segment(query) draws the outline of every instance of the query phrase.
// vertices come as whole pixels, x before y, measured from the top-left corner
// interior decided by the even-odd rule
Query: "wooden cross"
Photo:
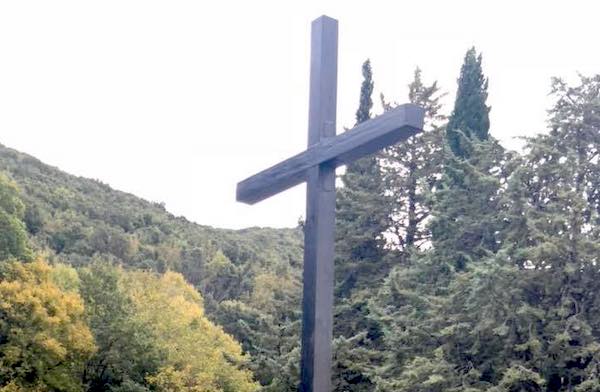
[[[311,44],[310,91],[307,150],[238,183],[237,188],[237,201],[253,204],[303,182],[307,182],[307,199],[304,248],[301,378],[300,392],[327,392],[331,390],[331,349],[333,318],[334,261],[335,193],[335,167],[348,163],[408,138],[422,130],[424,118],[424,110],[413,104],[402,105],[341,134],[336,136],[337,55],[338,21],[323,15],[312,22]]]

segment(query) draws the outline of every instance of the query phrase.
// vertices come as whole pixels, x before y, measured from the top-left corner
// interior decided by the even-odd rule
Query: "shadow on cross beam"
[[[377,151],[384,147],[403,141],[421,131],[423,126],[424,116],[424,110],[419,106],[412,104],[404,104],[370,120],[363,122],[352,129],[334,137],[328,138],[311,146],[305,151],[256,174],[242,181],[237,184],[237,201],[253,204],[305,181],[309,169],[318,165],[328,162],[333,162],[336,167],[348,163]]]

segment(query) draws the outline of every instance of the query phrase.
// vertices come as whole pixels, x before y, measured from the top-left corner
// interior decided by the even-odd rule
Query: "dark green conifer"
[[[357,125],[371,118],[371,110],[373,105],[372,96],[374,85],[372,77],[372,71],[371,64],[369,58],[362,64],[362,69],[363,81],[361,85],[359,107],[357,110],[355,117],[356,117],[356,125]]]
[[[488,80],[483,75],[481,65],[482,57],[472,48],[467,51],[458,82],[458,89],[454,108],[446,129],[447,144],[449,148],[444,151],[443,174],[435,193],[431,195],[433,215],[430,225],[433,250],[441,262],[449,263],[457,270],[463,270],[467,262],[491,255],[498,249],[497,234],[501,224],[497,211],[501,178],[501,170],[504,154],[502,147],[489,134],[489,108],[486,104]]]
[[[455,391],[600,391],[600,347],[598,340],[600,301],[595,293],[600,290],[597,260],[600,253],[598,200],[600,135],[600,76],[582,79],[581,85],[572,87],[557,79],[552,90],[558,101],[550,113],[550,132],[527,140],[526,155],[500,154],[493,140],[483,141],[467,138],[468,158],[454,157],[447,161],[441,186],[433,198],[432,250],[414,255],[410,266],[394,269],[370,307],[385,332],[386,364],[378,370],[377,385],[380,391],[450,390]],[[456,263],[457,254],[465,263],[459,267]],[[490,213],[483,210],[485,200]],[[471,244],[461,249],[461,243]]]
[[[336,266],[338,279],[338,291],[341,296],[348,295],[361,275],[366,276],[370,265],[380,260],[383,254],[384,239],[382,234],[386,229],[387,218],[384,206],[386,200],[380,165],[380,159],[378,155],[373,155],[358,160],[348,165],[344,174],[341,178],[343,186],[338,193],[337,205],[336,250],[339,261]],[[356,124],[366,121],[371,117],[373,82],[370,61],[366,60],[362,67],[363,80],[360,93],[359,107],[356,113]]]
[[[334,378],[334,391],[365,391],[372,390],[373,384],[368,374],[375,353],[371,350],[372,339],[377,339],[380,333],[369,319],[366,305],[369,283],[377,276],[384,276],[383,258],[385,241],[383,234],[387,228],[386,198],[380,163],[380,153],[357,160],[348,165],[345,173],[341,178],[344,186],[338,191],[336,225],[336,297],[334,335],[335,339]],[[370,61],[366,60],[362,67],[363,80],[360,93],[359,105],[356,115],[356,125],[371,118],[373,83]]]
[[[498,216],[502,171],[497,168],[502,166],[504,152],[497,142],[487,136],[489,121],[482,124],[471,120],[477,117],[465,103],[473,98],[468,89],[472,78],[471,57],[475,58],[475,65],[481,65],[473,50],[468,53],[461,77],[458,97],[451,122],[468,130],[453,128],[460,139],[458,155],[452,148],[443,148],[443,137],[438,138],[437,148],[420,150],[423,162],[430,160],[435,163],[425,172],[421,171],[416,178],[432,180],[421,185],[418,192],[421,209],[426,215],[427,227],[419,227],[420,232],[426,235],[428,250],[409,252],[408,263],[394,268],[377,296],[373,298],[370,307],[373,317],[379,322],[384,333],[385,365],[378,369],[377,384],[381,391],[450,390],[478,390],[479,379],[469,368],[468,338],[471,334],[469,322],[459,323],[465,314],[460,302],[455,296],[455,288],[469,265],[494,254],[498,248],[497,237],[501,222]],[[424,90],[420,85],[417,73],[411,91],[415,98]],[[401,180],[402,188],[410,190],[411,170],[402,170],[407,180]],[[476,94],[481,99],[486,117],[485,94]],[[399,156],[410,155],[410,151],[403,152]],[[478,85],[484,90],[487,82]]]
[[[484,75],[482,69],[482,56],[477,54],[474,47],[467,51],[458,81],[458,86],[454,108],[447,126],[447,138],[449,146],[453,153],[459,157],[465,157],[469,155],[468,147],[464,142],[463,138],[471,138],[475,137],[479,140],[487,140],[489,136],[489,125],[490,127],[489,115],[490,107],[486,106],[488,81]]]

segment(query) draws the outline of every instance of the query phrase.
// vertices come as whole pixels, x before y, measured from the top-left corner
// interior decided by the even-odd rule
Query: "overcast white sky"
[[[360,66],[367,57],[372,59],[376,98],[382,90],[388,98],[404,103],[414,67],[420,65],[426,81],[437,80],[448,94],[447,111],[453,103],[458,74],[465,51],[474,44],[484,55],[484,71],[489,77],[492,133],[507,146],[515,146],[512,137],[543,131],[551,76],[573,77],[576,71],[588,74],[600,72],[600,7],[597,1],[400,1],[191,1],[0,1],[0,143],[35,156],[72,174],[94,178],[149,200],[166,202],[167,210],[199,223],[232,228],[255,226],[293,226],[304,213],[304,188],[300,186],[254,206],[235,203],[235,185],[238,181],[305,148],[308,104],[309,32],[310,21],[324,13],[339,20],[338,130],[353,124],[361,80]]]

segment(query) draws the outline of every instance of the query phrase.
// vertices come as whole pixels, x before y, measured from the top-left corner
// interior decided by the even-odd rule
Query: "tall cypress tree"
[[[336,250],[338,256],[337,271],[338,293],[342,296],[348,295],[361,275],[365,278],[370,264],[375,263],[382,258],[384,241],[382,234],[386,229],[387,217],[385,211],[385,197],[379,155],[373,155],[358,160],[348,165],[345,172],[341,178],[343,186],[338,193],[337,205]],[[363,81],[361,87],[359,105],[356,115],[356,124],[360,124],[371,117],[373,85],[372,74],[370,61],[366,60],[362,67]]]
[[[498,172],[504,157],[504,151],[498,142],[489,135],[489,108],[486,103],[488,82],[481,71],[482,56],[477,54],[473,47],[467,51],[458,82],[458,87],[455,105],[446,130],[448,148],[444,152],[443,175],[437,186],[436,192],[431,197],[433,216],[430,225],[432,238],[433,252],[441,262],[451,264],[454,269],[461,271],[469,261],[478,259],[498,250],[497,232],[501,224],[497,211],[499,200],[498,194],[502,172]]]
[[[362,69],[363,81],[361,85],[359,107],[356,112],[356,125],[357,125],[371,118],[371,110],[373,105],[372,96],[374,85],[372,77],[372,70],[369,58],[362,64]]]
[[[489,125],[490,127],[489,115],[490,107],[486,105],[488,82],[482,71],[482,58],[481,54],[478,55],[474,47],[467,51],[458,81],[458,87],[454,109],[447,125],[447,137],[448,143],[453,153],[459,157],[465,157],[469,155],[468,148],[463,139],[475,137],[480,140],[487,140],[489,136]]]
[[[387,219],[385,204],[386,198],[380,163],[380,155],[372,155],[358,160],[348,165],[345,173],[341,178],[344,186],[338,191],[336,229],[336,302],[335,306],[333,387],[335,391],[369,391],[373,389],[373,384],[368,375],[375,353],[371,350],[372,342],[378,334],[368,317],[366,306],[370,282],[377,276],[382,276],[383,265],[384,243],[383,233],[386,229]],[[363,80],[360,92],[359,105],[356,115],[356,124],[360,124],[371,117],[373,86],[372,71],[370,61],[366,60],[362,67]]]

